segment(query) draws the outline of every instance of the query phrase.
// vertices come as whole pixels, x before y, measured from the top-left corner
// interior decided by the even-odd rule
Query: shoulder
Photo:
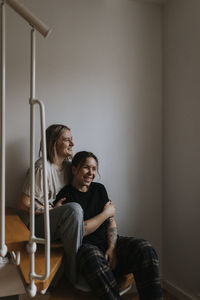
[[[63,191],[67,191],[65,192],[71,191],[72,187],[73,186],[66,184],[68,185],[66,185],[60,190]]]
[[[105,186],[103,184],[96,182],[92,182],[92,188],[95,192],[96,191],[106,194],[104,193],[108,194],[107,193]]]
[[[36,174],[41,173],[42,169],[42,160],[40,157],[35,163],[34,167],[35,165],[35,174],[38,175]],[[29,176],[30,174],[30,165],[27,170],[27,171],[26,175]]]
[[[43,167],[43,163],[42,158],[39,158],[35,163],[35,169],[42,169]],[[47,168],[51,168],[53,166],[47,159]]]
[[[93,188],[98,189],[105,189],[105,186],[103,184],[96,182],[92,182],[91,184]]]
[[[37,174],[40,174],[42,177],[43,171],[43,163],[42,158],[39,158],[35,163],[35,173],[37,177]],[[55,168],[54,165],[47,160],[47,176],[53,172],[55,172]]]
[[[69,192],[70,194],[71,189],[71,185],[65,185],[59,192],[56,197],[57,201],[58,200],[64,197],[68,196]]]
[[[93,196],[96,200],[97,202],[102,204],[102,207],[107,203],[109,199],[108,200],[108,196],[105,186],[103,184],[95,182],[92,182],[91,191],[93,195]]]

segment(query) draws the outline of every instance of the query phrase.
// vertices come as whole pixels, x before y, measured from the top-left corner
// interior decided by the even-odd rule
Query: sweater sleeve
[[[35,199],[36,199],[41,203],[43,204],[44,202],[44,197],[43,180],[43,172],[41,164],[38,162],[36,162],[35,165]],[[31,183],[31,179],[30,168],[27,172],[24,184],[22,190],[26,195],[30,196],[31,192],[30,189]],[[49,181],[48,179],[48,175],[47,176],[47,185]],[[49,191],[49,186],[48,189]],[[46,173],[48,174],[48,172]]]

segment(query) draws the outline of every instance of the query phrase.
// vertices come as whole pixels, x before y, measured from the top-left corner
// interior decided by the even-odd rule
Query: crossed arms
[[[84,221],[84,236],[86,236],[92,233],[97,229],[107,220],[109,220],[107,227],[108,248],[105,254],[105,258],[109,261],[111,268],[114,269],[116,265],[115,244],[116,246],[117,236],[117,228],[116,223],[114,219],[115,212],[115,208],[111,201],[108,201],[105,205],[103,211],[94,217]],[[20,200],[18,205],[18,209],[20,210],[28,213],[30,208],[30,197],[27,195],[23,193]],[[35,214],[40,214],[44,212],[44,211],[43,207],[38,207],[38,204],[35,208]],[[61,206],[63,201],[67,199],[65,198],[61,198],[57,203],[55,207]],[[49,208],[52,209],[54,208]]]

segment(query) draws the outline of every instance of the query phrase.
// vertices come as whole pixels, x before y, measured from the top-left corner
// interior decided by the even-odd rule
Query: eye
[[[84,165],[83,167],[84,169],[88,169],[90,168],[86,165]]]

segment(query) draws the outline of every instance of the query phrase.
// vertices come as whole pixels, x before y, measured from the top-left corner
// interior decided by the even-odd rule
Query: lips
[[[93,177],[84,177],[84,180],[87,182],[89,182],[93,180]]]

